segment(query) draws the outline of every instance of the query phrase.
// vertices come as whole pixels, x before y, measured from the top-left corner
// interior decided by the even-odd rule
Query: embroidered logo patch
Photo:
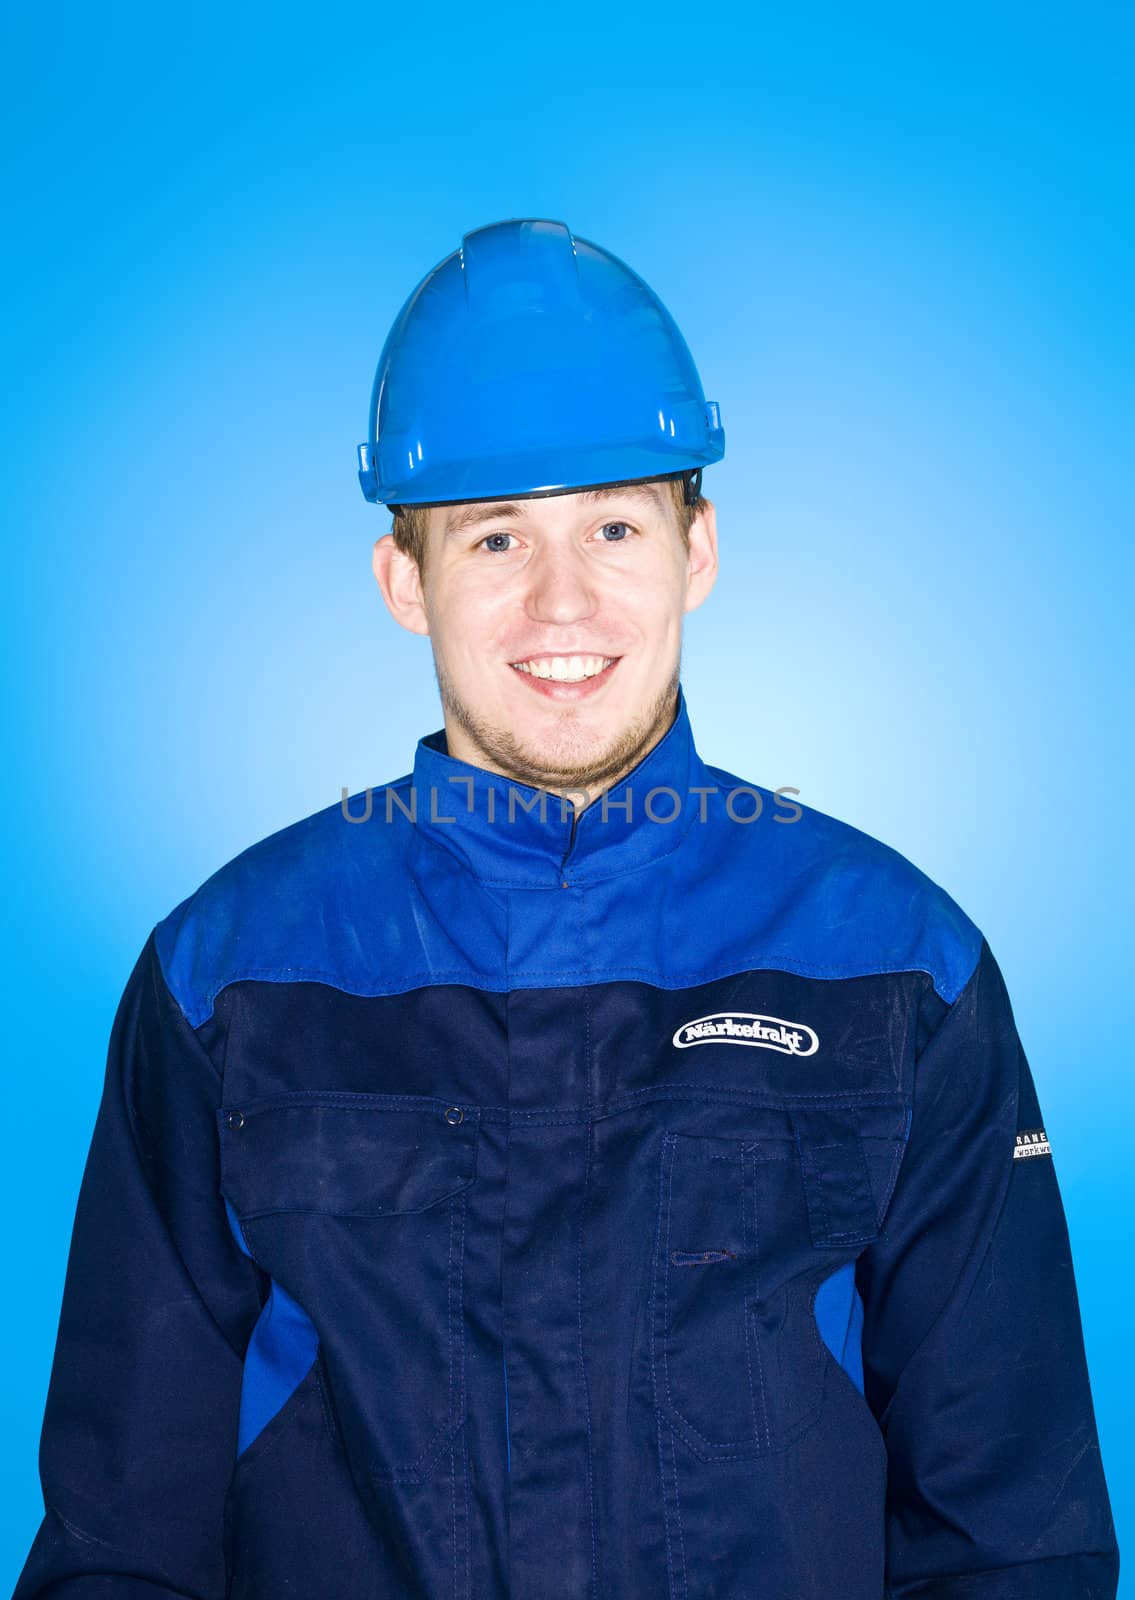
[[[1045,1130],[1042,1128],[1018,1132],[1015,1137],[1014,1159],[1038,1156],[1052,1156],[1051,1148]]]
[[[683,1023],[675,1032],[672,1041],[675,1047],[682,1048],[709,1042],[721,1042],[767,1048],[795,1056],[807,1056],[816,1052],[819,1043],[817,1034],[806,1025],[768,1016],[748,1013],[716,1013]]]

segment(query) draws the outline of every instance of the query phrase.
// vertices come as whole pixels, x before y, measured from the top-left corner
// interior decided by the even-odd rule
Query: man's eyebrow
[[[664,492],[658,483],[648,483],[606,487],[584,491],[581,496],[586,502],[595,503],[623,497],[642,498],[648,499],[658,505],[662,505]]]
[[[446,527],[446,537],[451,536],[465,529],[487,521],[521,516],[525,514],[520,504],[509,502],[490,502],[470,506],[451,514]]]
[[[512,518],[522,518],[527,515],[525,502],[494,502],[471,505],[451,515],[446,528],[446,538],[487,521]],[[646,498],[658,506],[662,503],[662,491],[656,483],[608,486],[580,492],[580,498],[591,505],[620,497]]]

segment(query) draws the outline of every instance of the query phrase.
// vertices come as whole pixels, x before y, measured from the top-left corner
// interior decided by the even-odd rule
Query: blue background
[[[1129,850],[1132,508],[1132,14],[1129,7],[624,7],[618,17],[577,3],[540,22],[503,7],[354,8],[57,6],[9,23],[0,109],[7,175],[5,497],[7,827],[3,833],[8,999],[3,1565],[13,1584],[42,1512],[35,1460],[74,1208],[118,996],[150,927],[226,859],[280,826],[409,769],[417,736],[441,724],[427,642],[395,628],[369,572],[370,546],[390,521],[358,492],[354,461],[381,341],[409,289],[472,228],[510,216],[552,216],[620,255],[658,290],[684,331],[726,429],[727,459],[705,473],[722,534],[718,589],[687,622],[683,680],[702,757],[845,819],[896,846],[946,888],[986,933],[1005,974],[1051,1136],[1071,1233],[1100,1433],[1122,1548],[1132,1531],[1132,1224]]]

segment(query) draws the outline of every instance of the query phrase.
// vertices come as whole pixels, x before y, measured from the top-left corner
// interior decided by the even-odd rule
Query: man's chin
[[[521,780],[534,786],[558,790],[589,790],[600,785],[617,755],[621,741],[616,737],[528,740],[518,730],[508,749],[506,758]]]
[[[453,683],[439,676],[444,708],[479,750],[475,761],[537,788],[598,792],[635,764],[647,746],[666,730],[658,725],[676,689],[676,679],[637,717],[614,705],[583,702],[560,704],[532,695],[538,702],[528,714],[514,702],[481,712],[454,692]]]

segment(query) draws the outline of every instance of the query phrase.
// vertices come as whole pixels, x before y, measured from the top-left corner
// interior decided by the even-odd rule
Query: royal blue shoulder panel
[[[450,757],[439,732],[420,741],[412,774],[318,812],[254,845],[223,867],[158,925],[157,942],[166,979],[193,1026],[206,1020],[222,987],[242,980],[323,982],[358,995],[393,994],[425,984],[463,983],[496,990],[628,979],[670,988],[691,986],[763,966],[831,980],[887,972],[926,971],[942,999],[952,1004],[976,964],[981,933],[948,895],[898,852],[839,820],[702,762],[694,745],[683,693],[674,723],[664,737],[611,793],[583,812],[575,833],[561,803],[546,793]],[[470,897],[453,871],[455,859],[478,880],[482,893]],[[557,902],[566,890],[572,902],[570,915]]]

